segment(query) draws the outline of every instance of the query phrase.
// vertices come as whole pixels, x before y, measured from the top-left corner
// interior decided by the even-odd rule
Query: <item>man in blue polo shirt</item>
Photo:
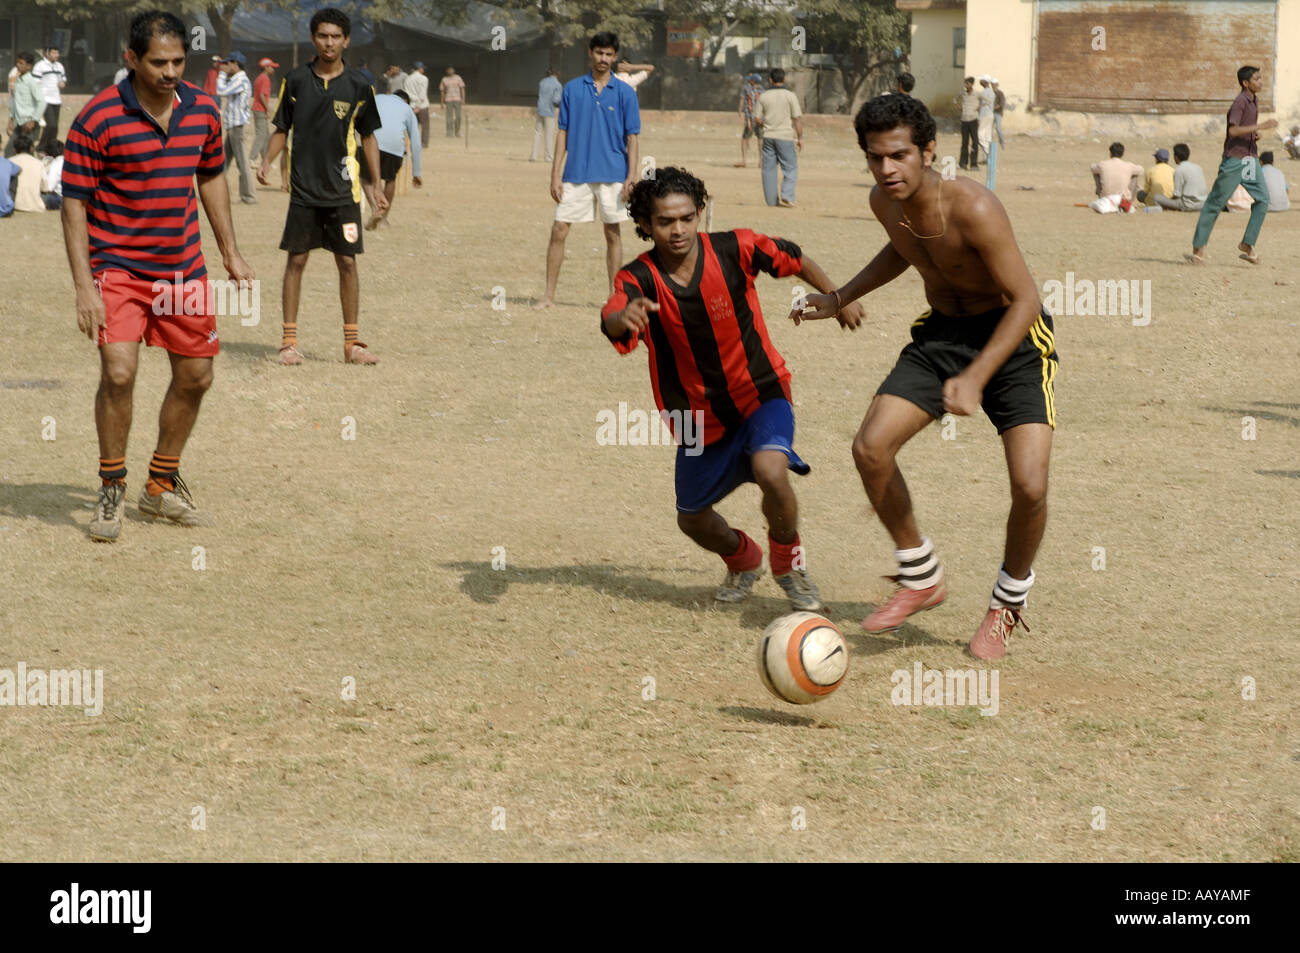
[[[533,305],[540,309],[552,306],[570,224],[594,221],[598,207],[607,245],[607,268],[612,295],[615,276],[622,264],[620,223],[628,218],[626,203],[637,174],[640,119],[635,91],[625,83],[613,81],[612,69],[620,46],[614,33],[603,31],[594,35],[589,42],[590,72],[567,83],[562,91],[550,190],[557,207],[547,251],[546,295]]]

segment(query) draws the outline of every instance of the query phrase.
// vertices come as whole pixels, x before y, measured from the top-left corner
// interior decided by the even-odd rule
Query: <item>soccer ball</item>
[[[758,643],[757,662],[760,679],[771,693],[785,701],[795,704],[808,704],[822,700],[834,691],[846,677],[848,666],[848,646],[843,636],[834,624],[823,616],[810,612],[797,612],[777,619],[766,627]]]

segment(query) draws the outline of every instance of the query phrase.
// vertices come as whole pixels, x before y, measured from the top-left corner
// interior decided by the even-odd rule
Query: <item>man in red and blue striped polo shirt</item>
[[[212,359],[219,350],[214,308],[202,252],[194,180],[231,279],[250,284],[255,276],[237,249],[230,213],[219,110],[213,99],[182,79],[189,33],[182,22],[170,13],[149,10],[132,18],[127,58],[128,78],[96,95],[76,118],[67,136],[63,177],[63,228],[76,294],[79,329],[98,344],[102,370],[95,406],[101,488],[89,535],[97,541],[115,541],[120,531],[126,472],[125,460],[140,340],[169,351],[173,377],[161,408],[158,441],[138,504],[142,514],[190,526],[203,522],[178,472],[180,456],[212,378]]]
[[[602,311],[602,330],[621,354],[631,353],[642,340],[648,348],[652,388],[659,411],[673,429],[677,444],[676,491],[679,528],[702,548],[719,554],[728,572],[714,598],[725,603],[746,599],[762,572],[763,549],[743,532],[732,528],[712,507],[744,482],[756,482],[762,493],[762,510],[767,519],[771,570],[797,612],[823,609],[818,590],[808,575],[797,529],[797,502],[787,471],[807,474],[810,469],[793,450],[794,418],[790,398],[790,373],[765,327],[753,279],[762,271],[776,277],[797,276],[823,292],[835,287],[826,274],[792,242],[740,229],[731,232],[699,233],[699,216],[708,199],[703,182],[684,170],[668,166],[634,185],[628,207],[639,237],[653,239],[654,247],[617,272],[614,292]],[[850,305],[839,314],[841,326],[856,329],[862,318],[861,307]]]

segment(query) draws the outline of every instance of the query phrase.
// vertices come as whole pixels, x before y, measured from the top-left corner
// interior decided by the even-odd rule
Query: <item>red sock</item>
[[[779,543],[769,535],[769,557],[771,570],[774,576],[786,575],[791,571],[795,556],[795,550],[801,547],[800,539],[798,533],[790,544]],[[801,564],[800,568],[806,568]]]
[[[751,571],[761,566],[763,559],[762,550],[755,541],[742,531],[736,530],[741,541],[738,549],[731,555],[721,557],[730,572],[742,572]]]

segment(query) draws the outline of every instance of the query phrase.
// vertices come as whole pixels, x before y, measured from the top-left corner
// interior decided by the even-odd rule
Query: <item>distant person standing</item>
[[[537,104],[532,147],[529,161],[538,161],[544,151],[546,162],[553,162],[555,142],[557,134],[557,112],[561,102],[563,88],[558,78],[558,69],[549,68],[545,76],[539,83]]]
[[[1289,186],[1284,174],[1273,164],[1274,156],[1273,151],[1266,151],[1260,154],[1259,159],[1264,180],[1269,193],[1268,212],[1282,212],[1290,209]]]
[[[622,264],[621,222],[628,219],[626,203],[636,179],[639,154],[640,113],[634,89],[612,77],[619,46],[617,35],[604,30],[591,36],[588,52],[590,71],[564,84],[558,120],[558,131],[550,183],[550,196],[557,204],[547,249],[545,295],[532,306],[540,310],[553,305],[568,232],[572,223],[593,222],[599,213],[606,242],[606,261],[611,293],[616,275]]]
[[[1243,185],[1254,201],[1242,241],[1238,245],[1242,258],[1255,265],[1260,260],[1254,249],[1268,209],[1268,190],[1259,171],[1257,139],[1260,133],[1278,127],[1276,118],[1259,123],[1257,93],[1263,88],[1262,71],[1257,67],[1246,65],[1237,70],[1240,91],[1227,113],[1227,131],[1221,163],[1213,186],[1199,216],[1193,240],[1192,264],[1205,262],[1204,252],[1217,217],[1238,185]]]
[[[445,113],[446,133],[447,137],[460,137],[462,108],[466,100],[466,86],[464,81],[456,72],[454,67],[448,66],[439,86],[440,101]]]
[[[1000,89],[998,78],[992,78],[991,83],[995,98],[994,105],[994,126],[1000,148],[1004,146],[1002,127],[1002,123],[1006,100],[1005,94]]]
[[[915,77],[909,72],[901,72],[896,79],[896,92],[903,95],[910,95],[915,86]]]
[[[223,58],[219,55],[213,55],[211,59],[211,64],[205,78],[203,89],[204,92],[215,99],[218,95],[218,85],[219,77],[223,70]]]
[[[218,94],[220,98],[222,123],[225,134],[225,156],[234,158],[239,171],[241,203],[256,204],[256,195],[245,150],[245,131],[251,119],[252,85],[243,69],[245,58],[243,52],[233,51],[225,58],[222,71],[218,78]]]
[[[5,157],[11,157],[15,151],[15,139],[19,133],[26,133],[34,142],[40,137],[39,127],[44,118],[45,104],[41,85],[31,74],[35,61],[34,53],[23,51],[16,56],[15,70],[18,75],[10,81],[10,103],[11,135],[4,152]]]
[[[1173,157],[1175,162],[1172,197],[1154,196],[1155,203],[1166,210],[1173,211],[1198,211],[1203,207],[1208,191],[1203,170],[1198,164],[1189,161],[1190,153],[1189,147],[1182,142],[1173,146]]]
[[[32,75],[40,83],[46,105],[44,114],[45,126],[36,148],[41,153],[47,152],[51,144],[58,139],[59,120],[61,103],[61,93],[67,83],[67,76],[64,66],[60,61],[60,49],[56,46],[50,46],[42,58],[32,69]]]
[[[986,73],[979,77],[978,81],[981,88],[978,94],[979,100],[979,106],[977,116],[978,128],[978,139],[987,161],[993,137],[994,123],[994,108],[996,100],[996,96],[993,90],[991,77]]]
[[[413,65],[412,71],[408,76],[405,86],[405,91],[409,99],[409,104],[416,117],[420,133],[421,148],[428,148],[430,139],[429,115],[430,103],[428,96],[428,79],[424,62],[417,61]]]
[[[342,57],[350,41],[351,19],[338,8],[322,8],[313,15],[308,26],[316,57],[286,74],[273,123],[276,128],[257,176],[262,185],[268,184],[269,166],[283,149],[288,132],[293,131],[294,143],[290,173],[291,196],[280,248],[287,253],[282,290],[283,335],[279,364],[301,366],[304,356],[298,347],[297,322],[303,275],[311,250],[323,247],[333,254],[339,277],[339,292],[343,321],[343,357],[346,364],[374,365],[379,361],[358,338],[360,289],[356,256],[364,252],[361,228],[362,181],[354,151],[359,138],[372,181],[382,180],[379,149],[374,133],[381,126],[373,89],[358,70],[350,69]],[[371,197],[376,211],[382,212],[388,203],[380,190]]]
[[[979,149],[978,139],[980,98],[974,90],[975,78],[967,76],[964,80],[964,90],[957,98],[961,106],[961,145],[959,161],[960,168],[964,170],[978,169]]]
[[[404,91],[406,82],[409,76],[398,64],[391,64],[384,73],[387,81],[387,94],[393,94],[400,90]]]
[[[798,174],[798,154],[802,148],[802,109],[797,96],[784,86],[785,70],[775,67],[768,73],[772,86],[759,95],[754,112],[755,121],[762,129],[762,186],[767,205],[791,208],[795,206],[795,192]],[[781,170],[781,180],[778,194],[778,164]]]
[[[257,62],[261,71],[252,84],[253,93],[251,110],[254,126],[254,135],[251,156],[252,161],[259,164],[265,155],[269,139],[269,110],[271,87],[275,69],[280,65],[268,57],[264,57]]]
[[[746,78],[742,86],[739,108],[739,113],[744,122],[741,144],[742,160],[733,166],[742,168],[747,166],[747,155],[750,137],[756,137],[760,154],[760,165],[762,160],[762,135],[761,126],[755,122],[754,113],[758,99],[762,92],[760,73],[751,73]]]

